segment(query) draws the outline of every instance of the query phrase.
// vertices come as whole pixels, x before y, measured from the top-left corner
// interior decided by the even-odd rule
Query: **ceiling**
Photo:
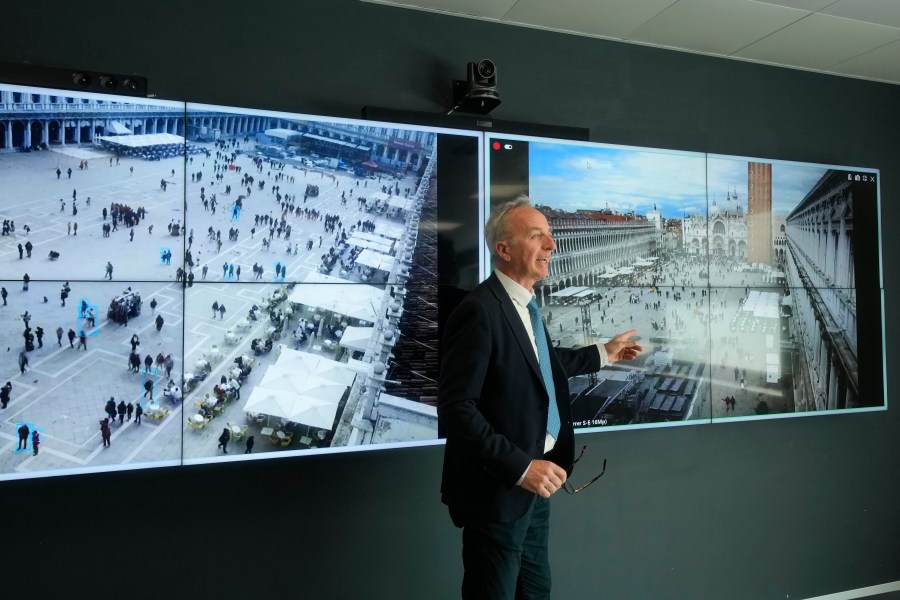
[[[885,82],[900,84],[900,0],[413,0],[361,0],[374,3],[613,40]]]

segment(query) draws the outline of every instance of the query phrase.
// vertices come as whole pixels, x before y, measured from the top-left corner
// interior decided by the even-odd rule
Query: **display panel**
[[[175,281],[182,273],[184,206],[184,103],[14,86],[0,85],[0,106],[4,106],[0,137],[3,167],[0,171],[0,211],[3,221],[4,276],[9,279],[54,280]]]
[[[416,305],[435,292],[421,287],[324,282],[326,276],[318,275],[319,283],[291,284],[196,284],[187,290],[186,319],[188,323],[185,384],[185,461],[200,462],[229,453],[261,455],[319,449],[435,442],[437,438],[436,392],[437,368],[437,329],[421,326],[425,313]],[[228,430],[233,449],[222,447],[222,430]],[[220,313],[226,301],[228,313]]]
[[[188,166],[187,229],[197,234],[194,272],[202,273],[186,291],[186,364],[193,370],[185,375],[185,462],[220,460],[224,453],[219,441],[226,429],[242,446],[241,458],[438,442],[436,411],[438,356],[437,304],[439,204],[454,201],[440,190],[457,189],[480,199],[480,134],[212,106],[187,104],[187,138],[210,149],[199,166]],[[441,147],[455,150],[442,161]],[[249,437],[253,437],[251,454],[244,454]],[[213,320],[212,306],[218,305],[219,321]]]
[[[534,291],[555,341],[575,346],[601,342],[634,327],[646,353],[636,362],[608,367],[594,376],[571,381],[576,429],[652,426],[886,408],[880,250],[878,175],[877,170],[674,152],[513,136],[487,135],[486,142],[488,206],[526,194],[549,220],[557,245],[548,276]]]
[[[181,458],[181,430],[174,416],[180,409],[163,395],[170,381],[180,381],[182,356],[182,301],[180,285],[163,282],[73,282],[33,281],[26,292],[19,281],[1,281],[5,315],[0,324],[0,344],[9,349],[3,365],[0,442],[0,479],[178,464]],[[63,307],[57,296],[68,287],[69,299]],[[38,452],[34,453],[34,430],[39,434]]]
[[[3,86],[0,135],[9,151],[0,152],[0,207],[5,223],[7,266],[1,270],[4,310],[17,311],[0,330],[14,359],[8,361],[0,433],[0,479],[200,462],[439,443],[436,417],[439,199],[460,191],[480,205],[482,136],[476,133],[213,106],[139,100]],[[27,181],[49,180],[39,195],[70,180],[66,161],[73,157],[77,217],[87,216],[86,195],[91,194],[90,219],[64,235],[59,215],[34,210],[38,195],[20,203]],[[48,238],[28,218],[32,214],[50,222],[58,255],[40,259],[44,267],[30,269],[26,284],[17,261],[35,262]],[[27,223],[33,258],[18,256],[16,246]],[[22,129],[18,121],[48,113],[49,124]],[[167,134],[162,147],[147,147],[145,135]],[[148,239],[168,240],[166,249],[147,250]],[[33,455],[33,431],[38,431],[39,454]],[[441,252],[450,265],[459,261],[450,252]],[[230,444],[217,445],[226,428]],[[153,190],[141,187],[159,174]],[[439,148],[451,149],[442,163]],[[243,454],[251,435],[256,445]],[[98,272],[89,261],[103,259]]]

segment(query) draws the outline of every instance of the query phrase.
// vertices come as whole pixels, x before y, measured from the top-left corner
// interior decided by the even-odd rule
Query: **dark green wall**
[[[493,113],[496,118],[590,128],[594,141],[881,168],[889,374],[895,373],[897,277],[892,268],[900,251],[892,226],[898,219],[900,139],[900,87],[879,84],[342,0],[178,2],[16,2],[3,8],[0,61],[145,75],[158,97],[356,118],[363,104],[436,113],[449,108],[450,80],[463,77],[466,62],[488,57],[497,63],[503,105]],[[249,598],[455,598],[461,574],[459,538],[438,498],[441,447],[223,465],[0,483],[0,587],[4,594],[32,586],[45,597],[59,591],[64,597]],[[796,599],[900,579],[900,519],[897,512],[900,464],[900,418],[895,408],[888,412],[609,433],[584,437],[590,448],[583,472],[594,471],[603,456],[609,460],[606,478],[584,495],[553,500],[552,556],[557,598],[652,599]],[[891,377],[888,402],[897,396],[897,377]]]

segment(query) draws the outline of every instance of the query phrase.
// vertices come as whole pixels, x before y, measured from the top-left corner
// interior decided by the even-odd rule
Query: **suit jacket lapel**
[[[527,332],[518,313],[513,305],[513,302],[494,273],[486,280],[490,288],[499,301],[501,309],[528,363],[539,380],[543,380],[539,365],[531,340],[529,340]]]

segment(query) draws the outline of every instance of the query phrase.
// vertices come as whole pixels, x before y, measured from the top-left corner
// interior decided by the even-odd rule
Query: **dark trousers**
[[[511,523],[498,523],[467,519],[463,526],[463,563],[465,572],[462,588],[462,598],[467,599],[515,600],[524,599],[549,599],[551,586],[548,548],[550,511],[549,500],[536,496],[532,506],[522,517]]]

